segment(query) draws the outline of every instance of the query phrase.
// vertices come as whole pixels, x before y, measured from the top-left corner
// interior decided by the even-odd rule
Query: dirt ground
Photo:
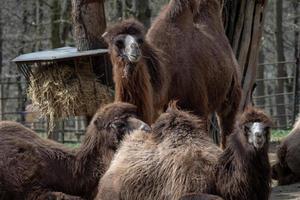
[[[271,195],[270,200],[300,200],[300,183],[291,185],[283,186],[277,186],[276,180],[275,182],[274,180],[272,184],[273,186]],[[273,164],[276,160],[276,154],[277,145],[280,143],[272,143],[270,147],[270,151],[269,156],[271,164]]]

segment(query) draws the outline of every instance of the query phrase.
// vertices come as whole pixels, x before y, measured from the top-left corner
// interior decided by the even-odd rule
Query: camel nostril
[[[138,44],[134,43],[133,42],[130,46],[130,47],[135,49],[136,48],[137,49],[138,48]]]
[[[262,138],[262,136],[263,136],[261,132],[256,132],[255,135],[257,138]]]

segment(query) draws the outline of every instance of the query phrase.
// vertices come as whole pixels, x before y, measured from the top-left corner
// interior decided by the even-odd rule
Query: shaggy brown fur
[[[168,109],[167,113],[163,114],[153,126],[153,134],[148,134],[138,131],[126,137],[123,142],[110,167],[102,178],[99,185],[100,187],[96,200],[118,199],[127,200],[178,200],[185,194],[191,193],[202,194],[199,196],[193,196],[190,198],[205,198],[209,194],[217,195],[227,200],[266,200],[269,194],[270,174],[270,167],[268,162],[267,151],[268,142],[260,149],[255,149],[252,145],[248,143],[247,132],[244,131],[245,125],[255,121],[264,122],[266,126],[266,132],[264,137],[269,137],[268,127],[270,122],[262,112],[254,109],[248,110],[241,118],[242,120],[240,126],[230,138],[229,145],[223,153],[206,135],[204,120],[199,120],[194,116],[173,107]]]
[[[277,152],[278,159],[277,163],[273,166],[272,167],[272,178],[278,180],[278,184],[281,185],[291,184],[296,182],[300,182],[300,116],[299,118],[295,124],[293,129],[289,134],[281,143],[279,148]]]
[[[77,150],[71,150],[56,142],[42,138],[29,129],[15,122],[0,122],[0,188],[8,192],[12,199],[18,200],[21,199],[35,199],[40,200],[49,199],[81,199],[80,197],[87,199],[92,199],[96,193],[98,183],[101,176],[107,169],[123,135],[135,127],[132,123],[127,120],[136,118],[136,107],[132,105],[124,103],[115,103],[105,107],[97,112],[94,117],[88,128],[84,142]],[[68,195],[72,195],[81,196],[76,198]]]
[[[107,30],[105,39],[109,46],[110,53],[113,66],[113,79],[115,83],[115,100],[125,102],[129,102],[137,106],[139,114],[145,122],[152,123],[157,114],[155,113],[161,109],[166,97],[167,78],[164,71],[163,58],[161,52],[160,52],[150,44],[144,41],[145,29],[142,24],[132,19],[129,19],[115,25]],[[122,35],[135,35],[139,40],[139,47],[143,56],[138,63],[133,64],[128,61],[124,56],[120,54],[120,50],[116,43],[116,38]],[[129,65],[135,65],[130,67],[132,71],[129,77],[124,77],[124,69]]]
[[[205,194],[190,194],[186,195],[179,199],[182,200],[224,200],[221,197],[213,195]]]
[[[212,182],[215,183],[215,191],[212,193],[218,195],[227,200],[267,200],[269,196],[271,179],[270,175],[271,171],[268,156],[268,150],[270,135],[270,128],[272,125],[272,121],[263,111],[253,108],[247,108],[240,118],[239,126],[229,138],[229,144],[219,159],[216,165],[215,177]],[[266,141],[261,148],[257,149],[248,141],[249,134],[246,129],[247,125],[255,122],[262,122],[265,126],[263,137],[266,137]]]
[[[165,82],[161,82],[167,89],[167,97],[163,103],[158,105],[166,106],[170,100],[179,100],[178,105],[184,109],[193,111],[195,115],[207,117],[212,112],[217,111],[222,131],[222,146],[226,146],[226,136],[230,134],[233,130],[235,118],[239,105],[241,94],[239,71],[237,63],[225,33],[221,17],[222,4],[220,0],[172,0],[159,15],[147,33],[146,44],[151,44],[151,48],[156,47],[164,53],[166,70],[161,66],[157,66],[155,71],[161,73],[157,80],[165,75],[169,81]],[[147,100],[153,95],[147,91],[145,86],[137,86],[141,79],[146,86],[149,78],[157,77],[152,74],[144,73],[140,72],[138,79],[129,79],[135,87],[123,89],[135,91],[137,96],[132,95],[130,100],[131,104],[135,99],[145,99],[140,102],[149,102],[148,110],[136,103],[143,113],[150,113],[150,106],[151,102]],[[127,27],[128,22],[117,26],[109,38],[113,38],[120,33],[143,35],[143,31],[138,33],[131,31]],[[124,63],[120,63],[116,64],[116,56],[112,51],[111,56],[114,66],[119,66],[120,70],[124,68]],[[118,75],[114,80],[118,85],[118,82],[125,81]],[[158,58],[161,62],[162,54],[158,54],[152,61]],[[161,91],[160,86],[157,90],[153,90],[154,94]],[[143,96],[144,93],[149,95],[147,98]],[[147,48],[142,49],[147,53]],[[144,57],[149,57],[146,53]],[[139,30],[140,26],[135,29]],[[110,49],[112,45],[110,42]]]
[[[171,0],[169,4],[165,7],[154,22],[147,34],[147,40],[152,44],[164,52],[169,60],[167,66],[167,72],[171,78],[171,86],[168,92],[168,99],[178,99],[179,106],[184,109],[191,110],[198,115],[207,117],[212,111],[217,111],[222,132],[222,146],[226,147],[226,138],[233,130],[235,120],[235,116],[238,110],[241,94],[241,90],[238,65],[224,31],[222,20],[222,1],[218,0]]]
[[[101,180],[99,185],[100,189],[96,199],[99,200],[109,200],[113,199],[132,200],[178,200],[185,194],[193,192],[204,193],[211,187],[207,183],[211,176],[210,174],[214,165],[217,161],[217,156],[223,152],[207,137],[205,120],[200,120],[196,117],[173,107],[168,109],[166,113],[162,114],[153,126],[153,133],[135,132],[130,136],[125,138],[110,167]]]

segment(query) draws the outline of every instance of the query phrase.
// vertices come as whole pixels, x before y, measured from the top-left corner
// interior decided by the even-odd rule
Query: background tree
[[[102,36],[106,28],[106,23],[104,5],[104,0],[96,0],[92,1],[82,0],[72,0],[73,14],[74,35],[77,47],[80,51],[85,50],[98,49],[106,47],[105,43]]]
[[[277,0],[276,3],[276,33],[275,31],[276,39],[277,60],[278,63],[277,68],[277,77],[286,77],[287,75],[284,62],[285,62],[284,44],[283,31],[283,0]],[[286,115],[284,95],[285,92],[284,79],[279,79],[276,87],[276,91],[278,94],[276,97],[277,110],[278,120],[279,118],[279,123],[281,127],[286,127]]]
[[[224,17],[226,32],[241,69],[242,75],[242,82],[243,94],[241,102],[241,109],[243,109],[252,102],[252,94],[254,82],[255,82],[257,65],[258,63],[258,55],[263,28],[267,1],[261,0],[234,0],[230,1],[225,1],[224,13]]]

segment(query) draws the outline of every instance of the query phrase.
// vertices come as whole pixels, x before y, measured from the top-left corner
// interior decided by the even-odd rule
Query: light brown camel
[[[225,33],[222,22],[221,16],[222,6],[220,0],[171,0],[169,4],[163,9],[152,25],[146,36],[146,41],[143,37],[145,32],[139,23],[131,21],[130,24],[136,24],[129,27],[128,22],[120,23],[108,30],[104,37],[108,43],[114,68],[114,80],[116,83],[116,94],[122,94],[118,97],[118,100],[130,102],[140,107],[142,116],[152,113],[166,106],[170,100],[178,100],[178,104],[181,108],[193,111],[193,113],[199,116],[208,117],[211,112],[217,112],[222,132],[222,146],[226,147],[226,138],[232,131],[241,96],[240,76],[237,62],[235,58]],[[148,55],[144,55],[147,47],[156,48],[162,51],[147,61]],[[158,79],[165,77],[158,88],[153,87],[147,82],[155,83]],[[131,81],[132,87],[123,87],[123,90],[118,90],[118,84],[126,81],[129,86]],[[145,99],[139,101],[150,105],[142,107],[133,101],[137,99]],[[150,97],[154,97],[155,102],[163,102],[155,104],[162,107],[159,108],[149,101]],[[157,116],[155,113],[145,119],[147,122],[154,120],[147,120]],[[132,76],[127,76],[128,71],[132,72]],[[127,96],[122,93],[128,93]],[[149,88],[147,92],[145,88]],[[168,92],[164,92],[166,88]],[[144,97],[148,94],[148,98]],[[140,86],[142,79],[142,86]]]
[[[267,200],[270,192],[270,167],[268,159],[268,146],[270,135],[269,127],[271,123],[270,119],[261,111],[254,109],[249,109],[241,116],[234,133],[229,138],[229,142],[224,152],[214,144],[208,136],[205,127],[205,120],[200,120],[195,116],[179,110],[173,106],[165,113],[161,115],[154,125],[152,133],[137,131],[125,137],[109,168],[100,181],[96,200],[178,200],[187,193],[201,193],[203,194],[186,196],[182,199],[218,199],[222,198],[226,200]],[[207,194],[217,195],[219,197],[207,195]]]

